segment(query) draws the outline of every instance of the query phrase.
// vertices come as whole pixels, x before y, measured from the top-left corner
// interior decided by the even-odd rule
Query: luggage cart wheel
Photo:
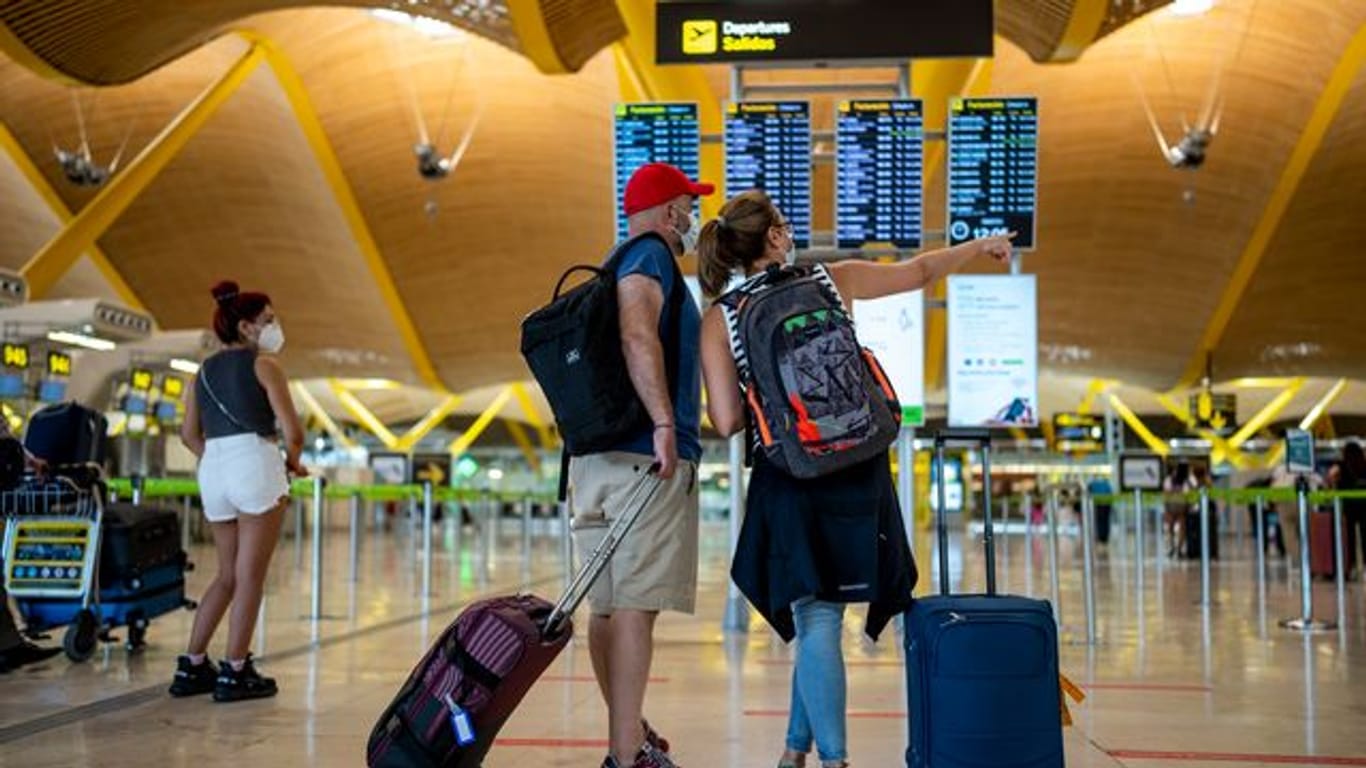
[[[76,618],[68,628],[64,636],[63,647],[68,658],[75,662],[84,662],[92,656],[97,646],[98,623],[90,610],[86,609],[77,614]]]
[[[145,617],[137,616],[130,619],[128,630],[128,639],[125,645],[126,650],[131,653],[137,653],[142,651],[146,645],[145,638],[146,632],[149,622]]]

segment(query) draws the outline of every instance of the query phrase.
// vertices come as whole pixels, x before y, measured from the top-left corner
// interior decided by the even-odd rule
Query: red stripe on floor
[[[562,739],[540,738],[500,738],[495,741],[496,746],[511,747],[571,748],[580,749],[593,749],[604,750],[608,748],[609,741],[602,739]]]
[[[904,663],[899,660],[866,660],[864,661],[846,661],[845,666],[849,668],[904,668]],[[789,659],[761,659],[756,662],[761,666],[780,667],[791,667],[794,662]]]
[[[596,679],[591,676],[568,676],[546,675],[540,679],[547,682],[588,683],[596,683]],[[655,684],[666,684],[671,682],[671,679],[666,677],[650,677],[648,683]]]
[[[1150,683],[1101,682],[1081,684],[1082,689],[1102,691],[1108,690],[1125,691],[1140,691],[1186,693],[1209,693],[1213,691],[1213,687],[1202,685],[1166,684]]]
[[[1191,752],[1138,750],[1110,750],[1106,752],[1110,757],[1121,760],[1162,760],[1169,761],[1255,763],[1285,765],[1323,766],[1366,766],[1366,757],[1342,757],[1240,753]]]
[[[907,713],[903,712],[889,711],[882,712],[876,711],[865,711],[853,710],[846,713],[847,717],[851,719],[894,719],[903,720],[907,718]],[[744,715],[748,717],[773,718],[784,718],[789,716],[789,710],[745,710]]]

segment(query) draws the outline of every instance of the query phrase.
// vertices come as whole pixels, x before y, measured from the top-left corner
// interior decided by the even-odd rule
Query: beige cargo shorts
[[[593,615],[609,615],[618,609],[694,613],[697,586],[699,510],[696,463],[681,460],[672,479],[665,481],[621,543],[605,571],[589,592],[588,599]],[[641,474],[649,470],[653,457],[630,453],[610,452],[573,458],[571,462],[568,501],[573,521],[574,546],[580,563],[584,563],[604,537],[612,521],[624,511],[628,495]]]

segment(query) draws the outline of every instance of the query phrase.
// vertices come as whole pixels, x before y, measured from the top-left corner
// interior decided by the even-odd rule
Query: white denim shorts
[[[208,439],[199,465],[198,478],[205,517],[211,522],[227,522],[235,520],[240,514],[257,515],[271,511],[288,497],[289,485],[283,456],[277,444],[256,434],[242,434],[227,437]]]

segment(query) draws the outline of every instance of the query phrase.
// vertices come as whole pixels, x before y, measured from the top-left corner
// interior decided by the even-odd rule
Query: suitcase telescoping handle
[[[983,489],[984,545],[986,560],[987,594],[996,595],[996,563],[993,525],[990,450],[991,432],[985,429],[955,429],[938,431],[935,436],[934,457],[938,482],[937,490],[938,500],[937,529],[939,553],[940,594],[950,595],[948,543],[945,467],[945,452],[948,444],[973,445],[980,448],[982,459]]]
[[[621,541],[645,508],[650,505],[662,485],[656,464],[640,475],[629,488],[618,516],[611,524],[605,536],[573,578],[570,584],[552,611],[544,626],[544,635],[549,638],[557,635],[564,621],[576,611],[613,556]],[[564,535],[572,535],[567,530]]]

